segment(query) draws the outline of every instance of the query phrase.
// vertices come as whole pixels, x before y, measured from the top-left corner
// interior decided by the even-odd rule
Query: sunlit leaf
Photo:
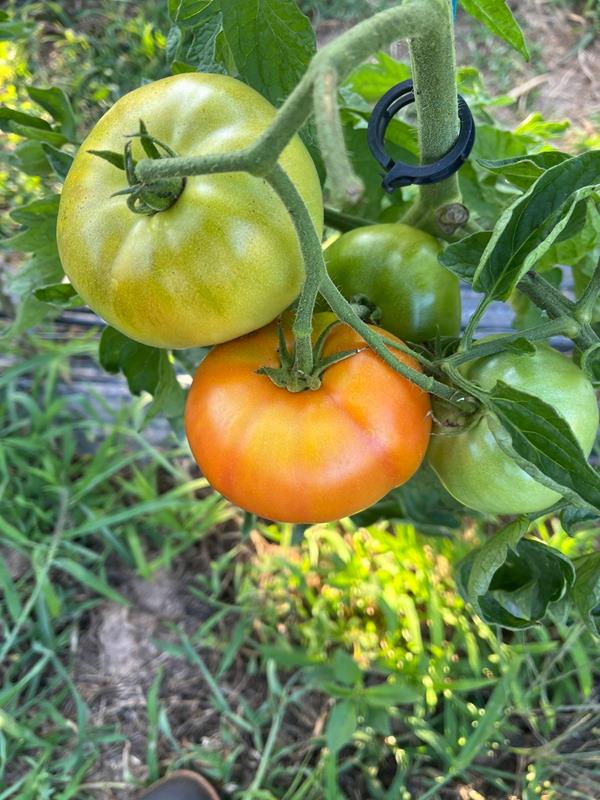
[[[462,7],[476,19],[484,24],[493,33],[505,41],[525,58],[529,60],[529,54],[523,34],[508,5],[506,0],[459,0]]]
[[[315,33],[308,19],[299,9],[294,0],[245,0],[242,4],[237,0],[221,0],[220,4],[223,17],[224,34],[234,59],[239,74],[247,82],[276,105],[280,105],[299,81],[316,49]]]

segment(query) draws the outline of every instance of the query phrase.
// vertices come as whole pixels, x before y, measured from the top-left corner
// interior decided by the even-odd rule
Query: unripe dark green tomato
[[[434,339],[437,335],[454,336],[459,333],[461,312],[459,280],[439,263],[438,256],[442,249],[438,241],[430,234],[403,224],[389,223],[362,227],[344,234],[325,250],[325,260],[329,274],[343,295],[348,299],[358,295],[365,295],[383,312],[378,324],[403,340],[418,342]]]

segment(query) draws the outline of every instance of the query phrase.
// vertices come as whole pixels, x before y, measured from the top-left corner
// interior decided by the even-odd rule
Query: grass
[[[87,341],[58,346],[46,340],[28,340],[25,351],[3,353],[12,362],[0,375],[0,642],[2,681],[0,692],[0,800],[122,798],[130,789],[179,766],[203,770],[234,800],[334,800],[454,797],[591,798],[598,777],[598,646],[581,627],[564,620],[523,634],[499,634],[472,617],[455,591],[451,563],[474,544],[474,530],[457,541],[420,537],[410,525],[355,527],[350,521],[301,531],[290,526],[260,526],[243,535],[241,514],[207,490],[174,437],[158,450],[139,429],[144,400],[116,409],[100,396],[71,390],[72,366],[94,357],[95,345]],[[587,533],[570,540],[555,523],[539,527],[540,536],[565,550],[590,547]]]

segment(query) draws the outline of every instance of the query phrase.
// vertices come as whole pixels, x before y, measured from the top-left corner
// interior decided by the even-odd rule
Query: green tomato
[[[128,187],[124,172],[88,151],[122,151],[127,136],[137,132],[141,118],[151,134],[184,158],[236,151],[252,145],[276,117],[276,109],[251,87],[230,77],[216,74],[184,73],[147,84],[123,96],[96,124],[77,154],[66,179],[60,201],[57,238],[63,268],[82,298],[105,320],[132,339],[157,347],[182,348],[210,345],[239,337],[270,322],[296,298],[304,281],[304,265],[295,228],[285,206],[264,178],[241,172],[189,176],[181,194],[171,207],[147,217],[130,211],[123,196],[112,196]],[[322,230],[322,194],[316,169],[300,138],[295,136],[278,159],[304,200],[319,234]],[[133,141],[133,156],[137,161],[145,156],[138,138]]]
[[[356,295],[366,295],[383,313],[377,324],[402,339],[417,342],[433,339],[438,335],[455,336],[459,333],[461,312],[459,280],[442,266],[437,259],[442,248],[436,239],[427,233],[403,224],[391,223],[361,227],[344,234],[325,250],[325,259],[329,274],[347,300]]]
[[[538,512],[553,505],[562,498],[559,494],[537,482],[500,449],[484,414],[474,426],[459,433],[446,435],[439,424],[434,428],[428,453],[430,463],[445,487],[457,500],[466,506],[486,514],[514,514]],[[520,354],[505,352],[473,361],[462,370],[467,378],[484,389],[490,390],[498,380],[535,396],[552,406],[569,424],[584,452],[588,456],[595,442],[599,419],[597,399],[592,385],[581,370],[568,358],[545,344],[536,344],[534,354]]]

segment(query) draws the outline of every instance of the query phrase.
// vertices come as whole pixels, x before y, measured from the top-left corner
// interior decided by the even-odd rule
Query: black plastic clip
[[[412,80],[407,80],[393,87],[378,101],[372,113],[368,127],[368,144],[373,156],[386,171],[382,184],[385,191],[390,193],[398,188],[412,184],[420,185],[437,183],[449,177],[457,171],[467,159],[472,149],[475,138],[475,126],[472,114],[464,98],[458,94],[458,108],[460,123],[460,131],[457,140],[451,149],[436,162],[425,165],[412,165],[399,161],[395,162],[386,152],[384,146],[386,130],[393,117],[402,109],[415,100]]]

